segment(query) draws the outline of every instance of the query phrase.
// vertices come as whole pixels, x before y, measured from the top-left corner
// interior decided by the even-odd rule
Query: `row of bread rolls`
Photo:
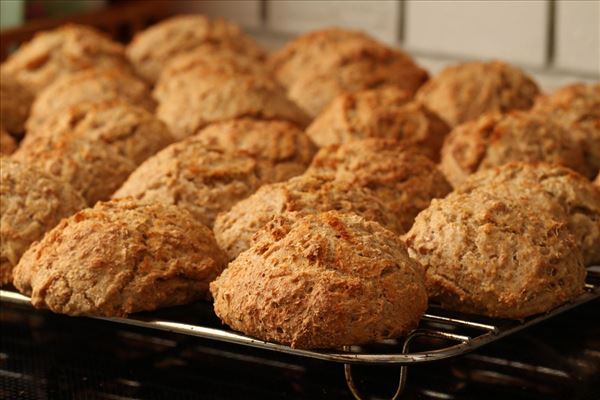
[[[209,298],[209,283],[217,315],[231,327],[259,338],[307,348],[356,344],[405,334],[417,325],[429,298],[447,308],[499,317],[518,318],[546,311],[582,293],[586,266],[600,261],[600,192],[589,180],[598,172],[600,85],[574,85],[542,97],[534,81],[520,70],[502,62],[469,62],[446,69],[432,79],[405,53],[388,47],[362,33],[335,28],[304,34],[270,56],[231,23],[199,16],[173,17],[142,32],[125,48],[87,27],[69,26],[39,34],[2,65],[2,75],[29,96],[11,111],[2,108],[2,128],[16,138],[27,132],[14,156],[2,159],[2,279],[31,297],[33,305],[62,313],[117,316]]]

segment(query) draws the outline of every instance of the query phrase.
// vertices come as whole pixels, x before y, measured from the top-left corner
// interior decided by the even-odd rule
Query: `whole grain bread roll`
[[[431,110],[439,115],[451,128],[468,121],[473,120],[488,112],[507,112],[513,110],[526,110],[532,107],[535,98],[539,93],[539,89],[534,80],[517,67],[500,61],[473,61],[447,67],[421,87],[415,97]]]
[[[43,136],[39,136],[25,148],[19,148],[12,157],[24,163],[38,168],[70,184],[82,195],[88,204],[92,205],[101,200],[107,200],[121,185],[136,168],[136,164],[131,160],[123,156],[114,148],[99,141],[82,138],[67,138]]]
[[[443,197],[451,191],[451,187],[432,161],[411,147],[390,139],[365,139],[322,148],[317,154],[306,173],[322,176],[340,182],[346,182],[352,185],[370,189],[377,198],[392,211],[405,231],[409,230],[417,214],[428,206],[433,198]]]
[[[563,87],[549,95],[537,97],[533,110],[554,119],[572,134],[582,145],[585,157],[590,169],[596,172],[600,171],[600,83],[590,84],[577,83]]]
[[[288,89],[288,96],[313,118],[320,114],[335,98],[343,94],[389,86],[394,86],[413,95],[417,90],[428,78],[428,72],[416,65],[414,61],[405,54],[395,49],[383,48],[373,54],[366,53],[356,60],[350,61],[329,70],[305,70]]]
[[[506,164],[512,161],[541,162],[566,166],[590,178],[590,170],[585,162],[582,147],[564,128],[542,114],[527,112],[512,112],[507,114],[487,114],[474,121],[468,122],[453,129],[446,138],[442,150],[440,168],[450,183],[456,188],[471,174],[477,171]]]
[[[405,91],[393,86],[370,90],[339,96],[315,119],[307,129],[307,133],[319,147],[372,137],[395,139],[422,147],[425,154],[435,161],[439,161],[439,154],[445,136],[449,130],[448,126],[436,115],[417,102],[411,101],[411,96]]]
[[[242,118],[209,125],[198,133],[195,138],[209,148],[217,148],[232,152],[241,152],[257,159],[258,175],[262,182],[277,182],[286,180],[294,176],[302,174],[308,167],[316,152],[316,147],[307,135],[294,124],[286,121],[272,120],[267,121],[248,118]]]
[[[492,192],[496,195],[503,195],[516,198],[527,198],[532,207],[543,208],[555,214],[559,219],[563,213],[567,214],[569,226],[583,252],[584,265],[600,264],[600,190],[584,177],[567,168],[555,165],[514,162],[500,167],[484,170],[472,175],[455,190],[466,193],[475,190],[484,190]],[[548,194],[559,204],[561,209],[557,212],[555,208],[547,202],[545,198]]]
[[[231,152],[218,148],[211,148],[194,138],[190,138],[183,141],[172,144],[144,162],[134,171],[113,196],[115,198],[132,197],[144,203],[158,203],[177,206],[188,210],[196,220],[211,228],[218,213],[227,210],[236,203],[252,194],[263,183],[259,176],[258,160],[242,152]]]
[[[73,74],[58,80],[39,93],[32,106],[31,114],[27,122],[27,132],[34,132],[42,127],[46,120],[54,118],[62,114],[71,107],[80,105],[87,102],[99,102],[120,99],[147,110],[152,113],[156,107],[148,87],[145,83],[127,71],[120,69],[88,69],[88,70]]]
[[[66,24],[53,30],[38,32],[31,41],[24,44],[6,60],[2,67],[8,73],[12,75],[32,93],[37,93],[60,78],[89,68],[130,68],[125,56],[123,46],[113,41],[92,27],[74,24]]]
[[[155,83],[165,65],[176,56],[192,51],[197,48],[208,45],[229,48],[236,52],[259,60],[265,58],[265,51],[259,47],[253,39],[243,33],[239,27],[233,23],[222,19],[211,19],[202,15],[183,15],[170,18],[153,25],[145,30],[136,34],[133,40],[127,47],[127,54],[139,74],[151,83]]]
[[[307,71],[321,72],[333,69],[350,61],[358,59],[369,52],[374,53],[382,50],[385,46],[363,32],[342,28],[330,27],[309,32],[298,36],[289,42],[285,46],[271,54],[268,61],[268,66],[273,72],[277,80],[285,87],[290,87],[302,75]]]
[[[240,73],[245,74],[255,74],[269,76],[269,71],[264,62],[253,57],[239,52],[232,48],[212,43],[208,43],[198,47],[191,51],[179,54],[166,63],[155,86],[156,97],[161,99],[163,90],[168,90],[163,88],[169,85],[170,79],[175,77],[180,74],[193,70],[200,71],[207,71],[232,74]]]
[[[4,67],[0,68],[0,128],[14,136],[19,136],[23,134],[25,130],[25,122],[28,117],[33,97],[29,90],[19,83],[15,77],[5,72]]]
[[[17,148],[17,144],[14,138],[1,127],[0,128],[0,155],[9,155],[13,153]]]
[[[200,130],[211,123],[243,117],[249,117],[268,120],[273,119],[285,120],[295,123],[302,129],[308,124],[309,120],[305,113],[287,98],[282,88],[269,78],[264,76],[238,73],[224,73],[224,72],[189,70],[171,78],[167,87],[163,87],[161,92],[154,91],[158,97],[159,105],[157,109],[157,116],[164,121],[178,140],[196,134]],[[186,112],[182,113],[183,108]]]
[[[24,253],[32,243],[42,238],[45,233],[59,223],[62,218],[67,217],[86,207],[85,201],[77,191],[67,183],[61,181],[32,166],[24,164],[7,157],[0,157],[0,206],[1,214],[0,235],[1,239],[0,270],[0,285],[12,282],[12,270]]]
[[[410,255],[425,267],[427,288],[430,300],[439,302],[444,308],[494,317],[517,319],[548,311],[583,293],[586,273],[580,249],[569,229],[565,214],[560,218],[543,208],[531,207],[529,199],[498,195],[486,190],[478,190],[468,193],[454,192],[442,200],[433,200],[429,208],[420,213],[411,229],[404,237]],[[537,201],[555,202],[550,195],[540,192]]]
[[[216,314],[230,327],[262,340],[273,341],[299,348],[330,348],[365,343],[404,335],[416,327],[427,306],[427,297],[423,281],[423,271],[420,265],[409,258],[405,247],[395,234],[354,214],[332,212],[305,216],[292,225],[276,220],[269,224],[265,236],[237,258],[210,286]]]
[[[302,175],[283,182],[265,185],[260,188],[256,193],[234,205],[229,211],[219,214],[215,222],[213,230],[219,246],[228,254],[230,260],[234,259],[252,245],[255,234],[274,218],[279,217],[286,218],[290,223],[310,214],[328,211],[353,212],[370,221],[375,221],[394,232],[399,234],[404,232],[396,216],[373,195],[370,190],[345,183],[331,181],[322,177],[307,175]]]
[[[176,207],[157,204],[144,204],[129,199],[99,203],[93,208],[84,210],[63,221],[27,251],[15,269],[14,276],[15,286],[23,293],[31,296],[31,302],[36,308],[46,307],[55,312],[72,315],[91,315],[111,317],[121,317],[131,313],[188,303],[208,296],[208,284],[220,274],[226,264],[226,257],[218,247],[210,230],[193,219],[187,212]]]
[[[37,147],[37,138],[46,137],[51,140],[56,139],[73,140],[80,138],[100,143],[113,149],[122,156],[139,165],[146,159],[174,141],[165,124],[148,111],[121,99],[83,103],[63,110],[60,114],[49,116],[39,128],[29,133],[21,143],[22,151],[27,152],[30,146]]]

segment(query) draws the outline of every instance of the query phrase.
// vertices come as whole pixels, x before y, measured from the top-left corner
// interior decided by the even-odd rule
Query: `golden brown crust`
[[[340,95],[359,91],[387,86],[394,86],[413,95],[417,90],[428,78],[428,73],[415,64],[407,55],[397,50],[385,48],[373,54],[364,54],[359,58],[351,62],[346,63],[327,70],[320,69],[304,71],[288,88],[289,97],[304,109],[310,116],[315,117],[323,111],[330,102]]]
[[[23,293],[30,295],[32,304],[36,307],[46,307],[55,312],[73,315],[123,316],[134,312],[154,310],[158,308],[187,303],[208,296],[208,284],[224,269],[226,262],[225,255],[218,247],[209,229],[193,220],[185,210],[157,204],[143,205],[129,199],[99,203],[93,208],[81,211],[61,223],[27,251],[15,269],[14,278],[15,286]]]
[[[0,285],[12,282],[12,270],[23,254],[32,243],[42,238],[45,232],[53,228],[64,217],[70,216],[87,205],[84,200],[70,185],[50,176],[34,167],[27,165],[6,157],[0,157],[0,193],[1,225]]]
[[[592,170],[600,172],[600,83],[590,84],[577,83],[563,87],[550,95],[540,96],[536,99],[533,110],[544,114],[554,119],[568,130],[582,145],[587,162]]]
[[[265,121],[247,118],[243,118],[224,122],[212,124],[202,130],[195,136],[197,140],[212,148],[218,148],[231,152],[239,151],[257,159],[258,175],[262,182],[275,182],[282,181],[303,173],[310,163],[317,149],[308,136],[294,124],[284,121],[273,120]]]
[[[298,36],[270,56],[268,63],[276,78],[284,87],[289,87],[302,75],[307,71],[323,72],[348,63],[370,53],[375,53],[382,50],[384,46],[363,32],[341,28],[333,27],[312,31]]]
[[[262,61],[239,52],[223,43],[223,44],[208,43],[198,47],[191,51],[177,55],[172,59],[166,63],[155,86],[156,98],[160,98],[165,86],[169,86],[169,80],[177,75],[191,70],[204,71],[232,74],[240,73],[245,74],[257,74],[268,76],[269,73],[267,68]]]
[[[145,83],[128,72],[121,69],[90,69],[60,79],[40,92],[32,106],[31,115],[27,122],[27,129],[29,133],[40,128],[47,119],[55,118],[70,108],[86,102],[99,102],[120,99],[153,112],[156,104],[152,99],[149,89]]]
[[[87,26],[72,24],[67,24],[56,29],[37,33],[32,40],[22,46],[8,58],[3,67],[7,72],[15,76],[18,81],[33,93],[38,92],[61,77],[90,68],[129,68],[124,52],[124,48],[93,28]]]
[[[594,181],[594,185],[595,184],[598,186],[600,186],[600,173],[599,173]]]
[[[52,115],[35,131],[29,132],[21,144],[22,148],[26,149],[31,145],[36,146],[37,137],[43,136],[53,139],[62,139],[69,140],[80,138],[101,143],[112,148],[122,156],[129,159],[137,165],[174,141],[165,124],[145,109],[133,105],[121,99],[114,99],[105,101],[89,103],[84,103],[69,108],[57,115]]]
[[[486,190],[498,195],[520,198],[527,197],[531,204],[535,204],[535,208],[545,209],[560,218],[563,213],[567,214],[570,229],[582,249],[584,265],[600,264],[600,190],[584,177],[567,168],[559,166],[546,164],[532,164],[517,162],[513,162],[500,167],[484,170],[472,175],[461,185],[456,190],[460,192],[469,192],[475,190]],[[561,206],[559,211],[554,206],[546,201],[547,194]]]
[[[259,177],[256,159],[241,152],[227,152],[222,149],[210,148],[195,138],[189,138],[183,141],[172,144],[147,160],[136,169],[113,197],[120,198],[129,196],[146,203],[159,203],[176,206],[187,209],[199,222],[211,227],[218,213],[229,209],[232,205],[253,193],[262,183]]]
[[[498,196],[486,190],[479,190],[468,193],[452,193],[444,199],[432,201],[431,206],[417,217],[412,229],[404,237],[410,254],[426,268],[426,281],[430,299],[440,302],[446,308],[500,318],[520,318],[548,311],[583,293],[586,273],[579,248],[567,227],[566,216],[558,219],[552,214],[543,209],[532,208],[527,198],[521,199]],[[554,201],[550,198],[546,198],[550,204]]]
[[[434,198],[443,197],[450,192],[451,187],[433,162],[413,149],[397,141],[386,139],[364,139],[322,148],[315,157],[307,174],[315,174],[328,177],[333,180],[345,182],[372,190],[375,196],[395,214],[406,232],[411,227],[415,217],[422,210],[428,207],[430,202]]]
[[[27,119],[33,99],[33,95],[12,76],[4,71],[4,66],[0,71],[0,128],[13,135],[22,135],[25,130],[25,122]]]
[[[237,258],[211,286],[216,314],[232,328],[263,340],[273,341],[301,348],[329,348],[362,343],[401,336],[415,328],[427,305],[422,267],[408,257],[405,247],[396,235],[374,222],[369,222],[356,215],[329,212],[305,217],[291,226],[285,222],[273,221],[267,229],[267,235]]]
[[[221,73],[204,71],[190,70],[169,79],[169,85],[160,93],[157,115],[168,125],[172,133],[178,140],[193,135],[210,123],[244,117],[251,117],[261,119],[278,119],[293,122],[303,128],[309,123],[308,117],[292,102],[287,98],[283,90],[273,81],[267,77],[258,75]],[[180,112],[183,108],[187,109],[185,113]],[[155,90],[155,95],[159,95]]]
[[[505,164],[512,161],[541,162],[566,166],[589,177],[591,173],[584,160],[582,148],[570,134],[559,125],[541,114],[529,112],[513,112],[506,114],[487,114],[477,119],[454,128],[446,138],[443,147],[440,168],[450,183],[455,187],[459,185],[471,174],[480,170]]]
[[[342,212],[353,212],[369,221],[375,221],[394,232],[399,234],[404,232],[403,228],[393,213],[386,207],[367,189],[340,182],[334,182],[322,177],[306,175],[296,177],[284,182],[262,186],[256,193],[234,205],[229,211],[220,214],[216,219],[213,231],[219,245],[228,255],[230,259],[234,259],[243,251],[249,248],[253,242],[253,236],[269,222],[276,217],[285,217],[290,223],[310,214],[334,210]]]
[[[0,154],[5,155],[9,155],[13,153],[17,148],[17,144],[13,137],[9,134],[0,126]]]
[[[100,200],[109,199],[112,194],[127,178],[135,169],[135,164],[129,159],[122,156],[113,148],[99,141],[93,141],[82,138],[56,138],[45,136],[38,136],[26,148],[20,147],[12,157],[23,162],[37,167],[49,174],[55,176],[68,183],[81,193],[89,205],[93,205]]]
[[[525,110],[532,107],[535,97],[539,94],[539,90],[535,82],[519,68],[500,61],[473,61],[447,67],[421,87],[416,97],[430,109],[438,114],[451,128],[460,124],[477,118],[486,112],[506,112],[512,110]]]
[[[241,31],[239,27],[231,22],[220,19],[211,19],[202,15],[183,15],[170,18],[154,25],[136,35],[127,48],[127,54],[139,74],[149,82],[154,83],[158,78],[161,71],[167,63],[179,54],[185,53],[207,44],[230,48],[237,52],[259,60],[265,58],[265,51],[258,46],[255,41]]]
[[[342,95],[336,98],[312,123],[307,129],[307,133],[319,147],[335,144],[345,143],[353,140],[374,137],[394,139],[423,147],[425,153],[433,160],[437,162],[439,158],[439,153],[445,136],[450,128],[436,115],[417,102],[410,101],[411,97],[408,93],[394,86],[377,89]]]

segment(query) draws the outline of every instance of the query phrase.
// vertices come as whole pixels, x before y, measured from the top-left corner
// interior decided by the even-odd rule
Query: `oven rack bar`
[[[406,340],[401,339],[383,341],[377,344],[382,350],[372,351],[370,346],[352,346],[337,350],[305,350],[260,340],[220,327],[214,327],[180,322],[160,317],[160,311],[147,315],[135,314],[125,318],[115,318],[93,317],[111,322],[176,333],[252,347],[304,357],[339,363],[352,364],[407,365],[446,359],[461,355],[506,336],[521,330],[600,297],[600,272],[595,268],[590,268],[584,293],[577,298],[547,313],[517,321],[488,319],[465,314],[451,313],[432,306],[423,317],[420,325],[410,336],[424,336],[442,339],[446,344],[441,347],[425,351],[410,352],[401,350],[405,345]],[[0,300],[20,304],[29,304],[29,298],[13,291],[0,290]]]

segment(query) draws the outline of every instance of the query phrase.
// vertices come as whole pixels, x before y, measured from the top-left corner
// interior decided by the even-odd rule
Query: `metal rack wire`
[[[177,312],[162,311],[138,314],[125,318],[99,318],[112,322],[165,331],[252,347],[299,356],[344,364],[344,368],[347,385],[357,399],[364,398],[354,380],[352,366],[357,364],[368,365],[401,365],[397,389],[392,398],[396,399],[400,397],[406,384],[407,366],[456,357],[548,319],[571,309],[600,297],[600,267],[590,267],[588,271],[587,281],[584,294],[573,300],[547,313],[516,321],[493,319],[451,312],[432,306],[423,317],[418,328],[405,338],[394,340],[387,340],[365,346],[350,346],[337,350],[305,350],[263,341],[229,330],[222,326],[212,313],[208,304],[202,304],[180,307]],[[0,290],[0,300],[24,305],[29,304],[29,298],[13,291]],[[411,347],[422,338],[433,339],[438,345],[434,348],[411,352]],[[181,318],[182,314],[193,318]]]

